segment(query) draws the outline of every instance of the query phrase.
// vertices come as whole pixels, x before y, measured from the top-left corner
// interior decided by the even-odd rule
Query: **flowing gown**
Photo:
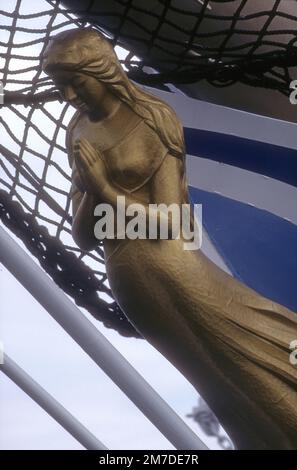
[[[104,240],[104,249],[108,279],[115,299],[136,329],[183,374],[208,403],[235,444],[238,449],[297,449],[297,366],[290,364],[290,343],[297,338],[297,316],[286,308],[265,298],[224,272],[208,259],[200,250],[184,251],[182,239],[172,240],[126,240]],[[110,179],[121,195],[124,190],[147,202],[151,202],[148,186],[159,170],[165,158],[172,158],[156,133],[142,120],[127,136],[111,148],[102,153]],[[135,162],[135,148],[137,148],[139,157]]]

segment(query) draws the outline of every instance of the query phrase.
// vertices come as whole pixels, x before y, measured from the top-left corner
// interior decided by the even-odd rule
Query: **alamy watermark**
[[[291,104],[296,105],[297,103],[297,80],[292,80],[290,84],[290,89],[292,89],[293,90],[290,95],[289,99]]]
[[[293,351],[290,354],[290,363],[293,365],[297,365],[297,339],[294,340],[290,342],[290,349]]]
[[[0,105],[4,104],[4,86],[2,81],[0,81]]]
[[[4,364],[4,347],[3,342],[0,341],[0,365],[3,364]]]
[[[202,205],[179,204],[173,203],[169,205],[163,204],[151,204],[145,205],[138,203],[134,203],[127,205],[125,196],[117,196],[117,206],[115,211],[112,205],[105,203],[98,204],[95,208],[94,215],[101,218],[96,223],[94,229],[94,235],[98,240],[109,239],[123,239],[127,238],[131,240],[140,239],[149,239],[153,240],[160,239],[166,240],[171,239],[183,239],[183,250],[197,250],[201,248],[202,242]]]

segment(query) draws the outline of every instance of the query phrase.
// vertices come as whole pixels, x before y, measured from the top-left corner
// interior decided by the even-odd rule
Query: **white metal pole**
[[[131,400],[177,449],[190,450],[207,450],[206,446],[200,439],[129,363],[80,311],[66,295],[7,233],[4,229],[0,226],[0,260],[3,264],[50,314],[96,363]]]
[[[4,352],[4,361],[0,366],[0,370],[7,376],[28,395],[52,417],[79,442],[88,450],[108,450],[106,446],[101,442],[82,424],[51,395],[44,389],[6,354]]]

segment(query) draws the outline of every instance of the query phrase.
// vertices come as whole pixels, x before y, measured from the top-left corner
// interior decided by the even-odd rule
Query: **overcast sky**
[[[4,344],[4,350],[38,382],[70,411],[110,449],[172,449],[171,445],[151,423],[138,410],[47,313],[2,266],[0,272],[1,298],[1,338]],[[78,449],[82,447],[37,405],[20,390],[7,378],[1,373],[0,381],[1,408],[0,449]],[[144,340],[128,339],[122,337],[117,333],[102,327],[100,323],[94,322],[99,329],[142,375],[180,416],[199,434],[203,436],[193,421],[185,417],[197,403],[197,393],[175,368]],[[208,445],[216,446],[215,439],[208,439]]]

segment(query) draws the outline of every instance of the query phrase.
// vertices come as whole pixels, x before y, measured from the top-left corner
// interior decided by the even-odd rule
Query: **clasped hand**
[[[101,194],[107,182],[107,176],[105,164],[99,153],[87,139],[77,139],[74,145],[74,154],[75,164],[85,191],[86,192],[92,194]]]

